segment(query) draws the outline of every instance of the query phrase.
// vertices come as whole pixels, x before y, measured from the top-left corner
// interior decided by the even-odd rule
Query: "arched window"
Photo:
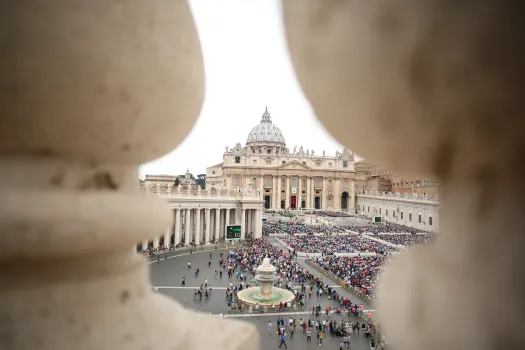
[[[348,182],[349,181],[345,180],[343,182],[343,189],[348,189]]]
[[[240,177],[239,175],[235,175],[234,180],[234,186],[239,186],[241,185],[240,181]]]
[[[293,188],[297,188],[297,177],[292,177],[291,180],[292,184],[291,182],[291,187]]]
[[[286,187],[286,179],[287,178],[283,177],[281,179],[281,186],[282,188]]]
[[[305,188],[306,188],[306,179],[302,179],[301,182],[302,180],[302,187]]]
[[[322,178],[320,177],[316,177],[315,180],[315,187],[319,188],[322,187]]]
[[[254,177],[252,180],[252,183],[255,185],[257,185],[257,178]]]
[[[265,177],[264,180],[264,186],[267,187],[271,187],[271,178],[269,177]]]

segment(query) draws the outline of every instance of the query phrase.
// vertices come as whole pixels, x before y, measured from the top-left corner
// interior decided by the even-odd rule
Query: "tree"
[[[206,174],[198,174],[197,177],[196,183],[203,189],[205,189],[206,183]]]
[[[174,186],[177,187],[179,186],[180,182],[179,178],[177,177],[175,181]]]

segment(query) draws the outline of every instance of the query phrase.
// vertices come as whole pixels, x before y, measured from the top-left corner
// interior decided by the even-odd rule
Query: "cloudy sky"
[[[298,84],[289,58],[282,27],[280,1],[275,0],[190,0],[203,52],[206,78],[206,95],[201,114],[193,130],[179,147],[163,157],[140,167],[140,178],[147,174],[183,174],[187,168],[194,174],[205,173],[205,167],[220,163],[226,146],[232,147],[238,142],[244,145],[251,129],[260,122],[262,114],[267,105],[273,121],[282,131],[291,151],[295,145],[314,150],[320,155],[324,149],[329,154],[334,154],[337,149],[342,150],[342,146],[337,143],[316,119],[309,103],[305,98]]]

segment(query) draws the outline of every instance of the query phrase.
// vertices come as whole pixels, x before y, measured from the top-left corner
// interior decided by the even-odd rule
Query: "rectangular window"
[[[409,220],[411,223],[412,219],[412,213],[409,213]]]
[[[368,210],[366,211],[370,212],[370,207],[368,205]]]
[[[386,209],[386,216],[388,216],[388,209]]]
[[[285,163],[285,161],[282,161],[282,165],[286,164]]]
[[[217,172],[213,171],[212,170],[212,174],[215,174]]]
[[[420,213],[418,216],[418,220],[420,224],[422,222],[422,218]]]
[[[267,164],[271,165],[272,163],[272,161],[270,160],[266,160],[266,164]]]
[[[343,161],[343,168],[347,168],[348,164],[348,162],[347,161]]]
[[[306,165],[306,162],[303,162],[303,165]]]
[[[381,214],[382,210],[383,209],[379,208],[379,214]]]
[[[396,216],[396,215],[395,211],[392,212],[394,219]]]
[[[271,149],[268,149],[267,152],[269,154],[271,154],[272,150],[271,152]]]
[[[429,218],[429,225],[432,226],[432,222],[433,224],[432,219],[434,218],[430,217]]]
[[[401,217],[401,220],[403,220],[403,212],[400,213]]]
[[[240,157],[235,157],[235,163],[238,164],[240,163]]]
[[[359,204],[358,206],[358,210],[361,210],[361,208]]]

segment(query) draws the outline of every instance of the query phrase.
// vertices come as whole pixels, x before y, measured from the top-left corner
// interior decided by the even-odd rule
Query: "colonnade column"
[[[168,227],[166,232],[164,236],[164,247],[168,248],[170,247],[171,239],[171,227]]]
[[[153,240],[153,249],[158,249],[159,247],[160,242],[160,238],[159,237],[155,237]]]
[[[149,243],[149,242],[150,241],[146,240],[142,242],[142,249],[143,251],[147,250]]]
[[[200,242],[201,238],[200,239],[201,221],[201,209],[195,209],[195,243],[197,246]]]
[[[277,176],[277,186],[276,203],[276,209],[280,209],[281,207],[281,176]]]
[[[210,238],[211,220],[211,210],[207,208],[206,210],[205,208],[205,239],[204,237],[205,243],[209,244]]]
[[[246,233],[249,234],[247,233],[253,232],[252,229],[252,210],[250,209],[246,209],[246,218],[247,216],[246,222],[247,220]]]
[[[260,209],[259,209],[255,211],[255,226],[253,238],[261,238],[262,236],[262,215],[263,211]]]
[[[245,239],[246,220],[246,209],[240,209],[242,210],[241,221],[241,239]]]
[[[230,225],[230,221],[231,209],[229,208],[228,207],[225,211],[225,227],[229,225]],[[226,233],[225,231],[225,235],[226,237]]]
[[[214,239],[217,240],[220,238],[220,224],[221,210],[222,209],[218,208],[216,209],[215,210],[215,234]]]
[[[190,237],[191,217],[191,209],[186,209],[185,212],[184,222],[185,224],[185,239],[184,243],[186,246],[189,245],[190,241]]]
[[[334,196],[334,209],[336,209],[340,210],[341,208],[341,194],[339,186],[339,179],[335,177],[334,182],[333,194]]]
[[[286,181],[285,196],[286,194],[285,203],[285,209],[289,209],[290,205],[290,194],[289,190],[290,184],[290,176],[286,176]]]
[[[181,220],[181,209],[175,209],[175,220],[174,231],[175,229],[174,236],[174,243],[175,247],[179,242],[180,244],[180,240]]]

